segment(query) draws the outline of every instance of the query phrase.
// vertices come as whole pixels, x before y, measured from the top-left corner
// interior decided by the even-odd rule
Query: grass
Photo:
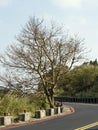
[[[16,117],[18,114],[23,112],[24,110],[29,111],[32,113],[32,117],[33,116],[35,115],[35,111],[41,108],[42,106],[42,104],[45,108],[47,106],[43,105],[44,104],[45,104],[43,99],[40,99],[42,98],[38,95],[32,96],[21,96],[14,93],[14,94],[10,92],[8,93],[4,96],[4,97],[0,99],[0,115],[3,115],[4,113],[8,113],[8,114]]]

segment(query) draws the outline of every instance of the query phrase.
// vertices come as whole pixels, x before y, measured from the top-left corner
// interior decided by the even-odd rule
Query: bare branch
[[[28,86],[32,89],[38,88],[41,81],[41,83],[42,87],[50,104],[51,107],[53,107],[52,101],[53,101],[54,90],[57,86],[58,81],[60,77],[64,73],[68,71],[72,68],[73,65],[81,59],[83,58],[84,51],[81,40],[75,37],[74,38],[68,37],[63,32],[61,27],[56,26],[52,23],[49,29],[49,25],[44,25],[44,21],[34,17],[35,18],[30,18],[29,22],[28,22],[19,36],[18,36],[16,45],[12,45],[7,49],[6,54],[0,57],[0,62],[3,66],[4,67],[9,69],[12,73],[11,75],[7,74],[5,77],[3,76],[0,77],[1,81],[6,83],[9,86],[13,88],[17,88],[17,89],[22,86],[22,88]]]

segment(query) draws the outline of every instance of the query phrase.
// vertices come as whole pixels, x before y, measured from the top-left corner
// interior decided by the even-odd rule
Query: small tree
[[[41,20],[37,18],[33,17],[34,18],[30,18],[29,22],[26,25],[21,33],[17,38],[18,42],[17,44],[12,45],[7,49],[6,56],[1,56],[0,60],[3,65],[4,66],[9,70],[11,70],[11,72],[8,76],[8,74],[4,77],[3,75],[0,80],[4,82],[2,83],[7,83],[8,87],[19,89],[22,88],[22,89],[28,87],[31,89],[33,89],[37,88],[40,81],[44,92],[50,105],[50,107],[54,107],[54,90],[57,86],[57,83],[62,74],[68,71],[72,68],[73,64],[77,62],[81,59],[83,58],[84,49],[83,46],[82,41],[75,37],[74,38],[70,37],[69,36],[64,34],[61,27],[55,26],[55,24],[47,25],[47,27],[44,23],[44,20]],[[66,68],[65,70],[61,68]],[[48,75],[51,73],[51,76]]]

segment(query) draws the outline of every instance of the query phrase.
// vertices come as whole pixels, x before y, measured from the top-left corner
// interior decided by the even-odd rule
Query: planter
[[[10,116],[1,116],[0,119],[0,125],[7,125],[5,126],[10,125],[12,124],[12,117]]]
[[[35,117],[38,118],[42,118],[46,116],[46,114],[45,110],[37,110],[35,113]]]
[[[56,107],[55,109],[54,107],[54,114],[60,114],[61,112],[61,111],[60,107]]]
[[[54,109],[52,108],[48,109],[46,111],[46,116],[53,116],[54,114]]]
[[[22,121],[30,121],[31,117],[31,113],[30,112],[27,112],[19,114],[19,120]]]

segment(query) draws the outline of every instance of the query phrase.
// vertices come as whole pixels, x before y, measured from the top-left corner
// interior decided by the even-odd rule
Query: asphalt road
[[[71,115],[66,115],[68,116],[61,117],[54,119],[46,121],[39,123],[35,123],[35,124],[33,123],[28,125],[22,126],[15,128],[10,128],[7,130],[74,130],[80,127],[82,127],[89,124],[96,122],[98,122],[98,104],[84,104],[64,103],[71,106],[75,108],[75,113]],[[96,125],[96,130],[98,130],[98,128]]]

